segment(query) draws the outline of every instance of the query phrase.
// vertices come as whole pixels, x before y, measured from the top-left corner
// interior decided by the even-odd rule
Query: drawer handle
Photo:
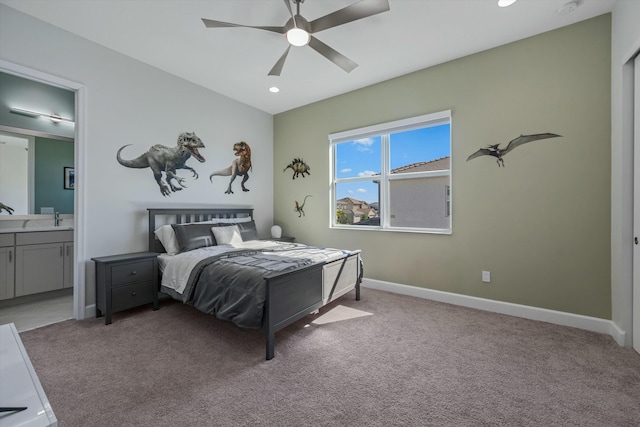
[[[133,270],[131,273],[131,275],[136,275],[137,273],[137,271]]]
[[[136,296],[136,292],[134,292],[136,291],[132,292],[132,296]]]

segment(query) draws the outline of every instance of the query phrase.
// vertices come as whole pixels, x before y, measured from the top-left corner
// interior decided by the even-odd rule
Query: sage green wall
[[[379,280],[603,318],[611,320],[610,253],[610,189],[611,159],[610,112],[611,16],[607,14],[580,23],[423,70],[274,116],[274,218],[283,228],[283,234],[296,236],[298,242],[363,250],[364,277]],[[329,175],[329,133],[440,111],[452,109],[452,203],[453,235],[330,230]],[[553,132],[564,136],[524,145],[505,157],[506,168],[498,168],[495,161],[488,157],[466,162],[466,158],[483,145],[507,142],[520,134]],[[311,166],[311,175],[293,180],[282,168],[295,157],[301,157]],[[294,200],[302,200],[305,194],[310,194],[302,219],[293,210]],[[481,270],[491,270],[491,283],[481,283]]]
[[[34,199],[35,213],[40,214],[40,207],[53,207],[55,211],[61,214],[74,214],[74,190],[64,190],[64,167],[74,167],[74,143],[70,142],[52,139],[36,137],[35,146],[35,186]]]

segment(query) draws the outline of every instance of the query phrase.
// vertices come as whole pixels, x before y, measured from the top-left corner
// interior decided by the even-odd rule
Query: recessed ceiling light
[[[506,7],[511,5],[515,3],[518,0],[498,0],[498,6],[501,7]]]
[[[269,88],[269,91],[273,93],[277,93],[281,90],[277,87],[274,86]]]
[[[557,13],[561,15],[563,14],[567,14],[575,11],[579,6],[581,1],[575,0],[567,3],[560,7],[557,11]]]

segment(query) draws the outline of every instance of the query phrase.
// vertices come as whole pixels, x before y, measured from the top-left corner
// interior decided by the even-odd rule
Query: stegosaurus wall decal
[[[292,162],[283,169],[284,173],[288,168],[292,168],[293,174],[292,179],[294,179],[300,175],[305,178],[305,174],[310,175],[310,168],[302,159],[298,158],[294,158]]]

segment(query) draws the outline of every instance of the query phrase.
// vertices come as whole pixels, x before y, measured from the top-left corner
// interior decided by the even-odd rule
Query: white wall
[[[612,136],[612,198],[611,202],[612,216],[611,236],[612,302],[612,319],[619,328],[627,332],[626,344],[631,346],[632,328],[632,270],[633,202],[633,108],[632,100],[633,78],[632,74],[633,68],[629,62],[632,56],[640,47],[640,3],[636,0],[618,0],[612,14]]]
[[[91,305],[95,302],[93,267],[90,257],[147,250],[147,226],[146,209],[150,207],[169,207],[177,205],[241,205],[254,207],[259,234],[268,236],[273,214],[273,121],[271,115],[200,87],[9,8],[0,4],[0,59],[82,84],[85,90],[84,135],[78,142],[84,145],[85,159],[76,158],[76,162],[84,162],[84,175],[75,175],[79,188],[84,185],[84,205],[79,207],[84,212],[85,226],[80,238],[85,248],[78,261],[86,266],[86,304]],[[194,131],[207,147],[200,152],[207,159],[203,165],[192,158],[186,163],[198,171],[201,178],[194,180],[186,169],[178,174],[186,178],[188,188],[167,197],[162,196],[150,170],[125,168],[116,162],[116,150],[126,144],[134,144],[124,150],[124,157],[131,158],[143,153],[156,143],[175,147],[177,135],[184,131]],[[233,159],[232,144],[241,140],[249,142],[253,153],[253,171],[246,185],[251,190],[245,193],[238,189],[232,196],[224,194],[228,178],[219,177],[211,184],[208,177],[211,172],[230,165]]]
[[[28,153],[25,149],[27,145],[27,140],[25,140],[24,146],[16,145],[0,145],[0,201],[14,210],[13,214],[18,215],[23,215],[28,213]],[[3,211],[2,215],[8,214]]]

